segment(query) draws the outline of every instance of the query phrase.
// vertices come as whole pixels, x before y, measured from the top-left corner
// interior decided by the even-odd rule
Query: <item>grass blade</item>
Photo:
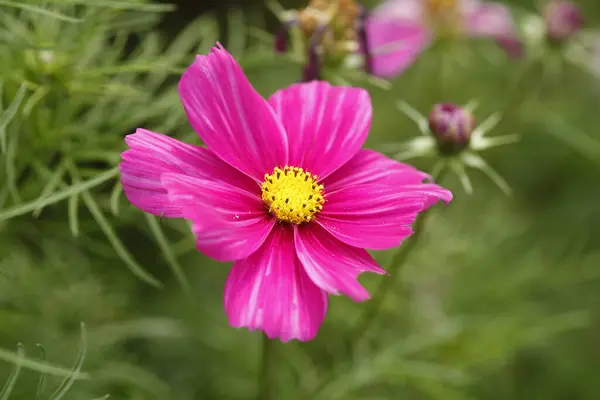
[[[112,212],[114,216],[118,216],[119,212],[119,204],[120,197],[123,192],[123,186],[119,183],[121,182],[117,182],[114,187],[111,193],[110,200],[110,204],[111,212]]]
[[[36,398],[34,399],[38,400],[41,399],[41,395],[43,394],[45,387],[45,380],[46,374],[43,372],[41,372],[36,392]],[[46,353],[44,348],[41,344],[37,344],[37,346],[40,350],[41,354],[41,358],[45,361],[46,357]]]
[[[5,185],[8,187],[11,197],[16,204],[21,203],[19,192],[17,185],[17,180],[18,174],[16,168],[16,154],[18,149],[19,139],[18,137],[13,137],[9,142],[7,151],[5,155],[5,175],[6,181]]]
[[[10,396],[18,378],[22,365],[22,361],[25,355],[24,349],[22,344],[18,342],[17,349],[17,358],[15,361],[15,365],[0,394],[0,400],[8,400]]]
[[[166,62],[162,60],[156,60],[152,62],[124,64],[115,66],[100,67],[94,68],[90,68],[84,71],[80,71],[80,77],[88,78],[127,73],[145,73],[157,71],[161,71],[176,75],[178,75],[185,71],[184,68],[177,68],[170,65]]]
[[[84,203],[104,233],[117,254],[129,268],[133,274],[143,281],[154,286],[159,288],[162,287],[162,283],[148,272],[144,270],[128,251],[108,221],[91,195],[85,190],[81,195]]]
[[[24,98],[27,89],[25,84],[22,84],[19,89],[14,99],[0,117],[0,146],[2,153],[6,153],[7,149],[7,143],[6,130],[8,126],[14,119],[17,113]]]
[[[101,7],[109,8],[113,10],[131,10],[147,12],[167,12],[175,10],[175,6],[171,4],[148,4],[122,1],[108,0],[96,0],[92,1],[86,0],[46,0],[47,3],[53,3],[75,5],[83,5],[87,7]]]
[[[60,13],[43,8],[38,6],[27,4],[23,4],[20,2],[15,2],[7,0],[0,0],[0,6],[5,6],[15,8],[34,13],[54,18],[62,21],[74,23],[78,23],[83,22],[83,20],[65,15]]]
[[[83,201],[105,235],[117,254],[129,268],[133,274],[143,281],[158,288],[162,288],[162,283],[143,268],[133,257],[122,242],[102,212],[95,200],[88,191],[83,191],[81,194]],[[76,183],[80,180],[75,166],[71,165],[69,167],[73,179]]]
[[[38,197],[38,201],[41,201],[55,191],[60,184],[64,173],[67,166],[62,162],[56,169],[55,171],[47,181],[48,182],[45,186],[40,196]],[[43,209],[43,206],[40,206],[33,211],[33,215],[36,219],[38,217]]]
[[[68,200],[68,214],[69,226],[71,233],[74,237],[79,237],[79,222],[78,215],[79,199],[79,195],[77,194],[72,196]],[[40,175],[44,175],[44,179],[51,179],[55,176],[48,168],[40,163],[34,163],[34,167]],[[68,186],[65,182],[59,181],[58,184],[61,188],[68,188]],[[64,165],[66,170],[66,163],[62,162],[61,165]]]
[[[74,195],[79,194],[89,189],[99,185],[117,176],[119,172],[118,168],[116,167],[100,174],[90,180],[74,184],[62,191],[49,196],[42,201],[36,200],[23,204],[17,206],[0,212],[0,221],[6,220],[18,216],[34,211],[39,207],[43,207],[52,204],[70,197]]]
[[[16,364],[21,362],[21,367],[34,371],[54,376],[63,377],[72,376],[76,379],[89,379],[89,375],[83,372],[79,372],[73,375],[73,372],[68,369],[50,364],[43,360],[39,360],[23,357],[8,350],[0,348],[0,360]]]
[[[191,298],[191,288],[182,268],[163,231],[157,219],[152,215],[145,213],[145,216],[148,222],[151,231],[174,275],[180,284],[185,295]]]
[[[76,379],[73,377],[81,371],[85,358],[87,350],[87,333],[85,328],[85,324],[82,322],[80,326],[81,332],[80,347],[78,353],[76,361],[71,371],[71,374],[64,379],[56,390],[50,397],[48,400],[58,400],[62,398],[71,387]]]
[[[79,193],[70,197],[68,201],[68,214],[69,226],[71,233],[74,237],[79,237],[79,219],[78,215],[79,201]]]
[[[47,86],[42,86],[38,87],[25,104],[23,108],[23,114],[26,118],[30,115],[34,108],[46,95],[50,93],[51,89],[49,85],[45,85]]]
[[[162,56],[165,60],[169,60],[173,65],[186,58],[189,53],[193,52],[199,43],[199,36],[202,37],[202,31],[206,26],[212,22],[210,18],[203,16],[189,24],[178,34],[165,51],[162,52]],[[159,70],[150,74],[147,83],[148,87],[156,90],[165,80],[169,76],[169,71]]]

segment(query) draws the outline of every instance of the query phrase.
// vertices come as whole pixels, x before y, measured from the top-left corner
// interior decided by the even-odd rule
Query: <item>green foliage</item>
[[[207,30],[204,18],[192,24],[166,48],[159,33],[151,30],[160,18],[154,11],[163,11],[166,7],[150,4],[127,2],[94,2],[93,6],[79,6],[83,2],[67,1],[65,5],[49,7],[13,3],[18,11],[2,13],[2,33],[6,41],[1,50],[4,60],[4,97],[12,100],[0,118],[0,138],[4,155],[2,169],[4,196],[9,196],[11,201],[1,212],[0,221],[33,211],[37,219],[45,207],[68,198],[70,228],[74,235],[78,235],[80,198],[105,235],[115,252],[138,278],[156,286],[161,286],[131,255],[104,214],[102,203],[109,200],[112,213],[117,214],[121,192],[120,185],[114,182],[111,196],[103,193],[90,194],[90,190],[99,187],[103,188],[119,174],[114,167],[118,161],[124,135],[143,125],[158,125],[158,131],[177,132],[186,126],[175,88],[171,83],[189,61],[189,55],[207,49],[216,39],[215,29]],[[143,37],[144,41],[133,49],[127,47],[131,40]],[[13,121],[19,107],[22,117]]]
[[[196,53],[206,53],[218,39],[237,57],[256,89],[265,95],[298,80],[302,59],[274,56],[259,10],[228,9],[223,21],[205,14],[168,38],[159,22],[172,7],[146,1],[122,0],[0,0],[0,267],[0,377],[6,380],[0,400],[9,399],[177,399],[254,399],[259,366],[260,334],[228,327],[223,310],[222,291],[228,268],[197,253],[187,223],[145,215],[127,203],[117,178],[124,136],[140,126],[198,144],[198,140],[185,118],[177,92],[177,79]],[[359,346],[349,353],[345,341],[366,305],[335,296],[317,340],[307,343],[274,343],[278,364],[272,385],[278,399],[521,399],[600,398],[596,382],[600,244],[598,131],[596,119],[599,82],[579,68],[566,65],[560,78],[540,89],[537,81],[520,79],[529,64],[508,61],[492,43],[472,43],[467,58],[463,48],[450,49],[461,63],[441,71],[439,53],[426,54],[404,75],[385,85],[352,71],[325,71],[329,80],[363,85],[370,90],[375,111],[368,148],[406,141],[419,133],[412,122],[394,107],[401,99],[425,115],[434,102],[447,101],[463,104],[478,99],[477,117],[505,114],[495,131],[500,135],[519,133],[521,142],[489,150],[484,157],[511,185],[514,195],[505,198],[488,178],[472,173],[474,194],[465,195],[452,175],[442,182],[457,194],[450,207],[435,207],[418,248],[412,253],[392,295],[384,302],[382,314]],[[384,276],[363,276],[361,280],[372,292]],[[392,252],[375,252],[374,257],[385,266]],[[436,160],[418,163],[419,167],[430,172]],[[585,3],[593,16],[600,13],[597,4]]]

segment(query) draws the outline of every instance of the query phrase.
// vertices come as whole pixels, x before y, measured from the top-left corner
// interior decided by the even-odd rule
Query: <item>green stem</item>
[[[539,94],[542,88],[542,84],[539,75],[541,72],[540,67],[541,65],[539,60],[530,60],[529,62],[522,65],[515,78],[515,79],[509,87],[503,108],[503,120],[508,121],[514,118],[514,114],[530,99],[535,99]]]
[[[429,52],[427,61],[429,61],[430,66],[426,69],[427,77],[426,77],[428,84],[430,97],[426,100],[430,103],[438,103],[446,101],[444,97],[446,80],[444,78],[445,75],[444,56],[445,51],[444,46],[447,44],[437,38]]]
[[[258,385],[258,393],[257,400],[269,400],[273,398],[271,388],[274,380],[272,375],[275,368],[275,364],[274,341],[270,339],[264,333],[262,336],[262,349],[261,364]]]
[[[408,238],[405,244],[399,247],[391,259],[387,271],[392,275],[381,281],[372,299],[368,304],[363,313],[351,338],[353,343],[360,341],[364,334],[371,326],[377,317],[384,301],[390,290],[394,287],[400,273],[401,268],[404,264],[411,252],[418,242],[422,234],[426,219],[428,218],[430,211],[418,215],[415,223],[414,234]]]
[[[404,244],[397,248],[390,261],[387,270],[391,275],[388,279],[382,279],[373,297],[364,311],[351,338],[351,343],[353,346],[360,341],[365,334],[379,315],[382,306],[390,290],[394,287],[402,268],[412,251],[416,246],[422,236],[426,222],[433,210],[428,210],[418,215],[414,227],[414,234],[408,238]],[[435,179],[438,184],[446,170],[444,167]]]

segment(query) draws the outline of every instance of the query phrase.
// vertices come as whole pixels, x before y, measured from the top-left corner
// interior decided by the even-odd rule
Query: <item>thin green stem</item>
[[[428,55],[428,60],[430,65],[427,71],[428,75],[426,78],[428,83],[430,96],[428,102],[436,103],[445,101],[444,97],[445,91],[446,80],[444,79],[445,75],[444,56],[446,43],[438,39],[434,43]]]
[[[403,266],[422,236],[426,222],[432,212],[430,209],[418,215],[414,227],[414,231],[413,235],[409,237],[403,245],[399,247],[393,255],[390,261],[387,270],[391,275],[388,279],[382,279],[371,301],[367,305],[351,337],[351,345],[354,346],[360,341],[379,315],[382,306],[390,291],[395,285]],[[446,170],[442,169],[435,180],[438,184]]]
[[[388,270],[391,276],[381,281],[372,299],[368,304],[363,313],[351,338],[353,344],[358,342],[370,327],[377,317],[384,301],[390,291],[395,285],[401,269],[411,252],[418,242],[422,234],[424,225],[431,211],[420,214],[417,218],[414,228],[414,233],[407,241],[404,245],[400,246],[390,260]]]
[[[268,338],[266,334],[262,334],[262,349],[261,364],[258,385],[258,393],[257,400],[270,400],[273,398],[271,389],[274,381],[273,372],[275,369],[275,361],[276,363],[274,348],[274,341]]]
[[[522,64],[515,77],[513,82],[509,85],[502,112],[504,121],[509,121],[514,118],[514,113],[518,112],[527,101],[536,99],[542,89],[542,83],[539,74],[540,74],[541,62],[535,59]]]

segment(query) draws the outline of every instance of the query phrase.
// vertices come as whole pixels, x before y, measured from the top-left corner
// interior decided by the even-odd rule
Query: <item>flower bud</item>
[[[293,50],[297,54],[301,52],[307,56],[301,80],[306,82],[311,80],[320,79],[320,72],[325,69],[334,70],[341,68],[350,60],[358,55],[368,54],[368,49],[364,27],[365,11],[356,0],[308,0],[306,7],[294,13],[293,22],[283,26],[276,34],[274,48],[277,53],[288,51],[288,44],[296,47],[303,46]],[[293,41],[288,43],[287,33],[291,29],[293,24],[297,34],[293,36]],[[365,71],[370,71],[370,57],[364,56],[364,67]]]
[[[357,23],[356,22],[359,42],[359,46],[360,52],[364,57],[364,71],[369,74],[371,74],[373,69],[372,66],[372,56],[368,40],[366,29],[366,21],[368,16],[368,12],[365,7],[361,7]]]
[[[56,73],[67,64],[65,55],[50,49],[46,49],[42,50],[26,50],[24,53],[24,61],[29,68],[36,73],[47,75],[52,75]]]
[[[524,51],[524,45],[519,39],[511,37],[499,37],[496,41],[499,46],[506,52],[510,58],[514,59],[518,59],[523,57]]]
[[[579,8],[569,1],[563,0],[556,0],[549,3],[543,10],[543,17],[546,25],[547,37],[550,41],[558,43],[570,38],[581,30],[583,26],[584,20],[583,16]]]
[[[437,140],[441,151],[453,153],[461,150],[468,145],[475,126],[475,119],[471,112],[464,108],[450,103],[435,104],[428,118],[429,127],[431,132]]]
[[[297,21],[290,21],[288,22],[284,22],[280,27],[275,34],[274,46],[276,53],[282,53],[286,52],[288,48],[289,34],[289,30]]]
[[[308,57],[307,64],[304,66],[302,78],[302,82],[309,82],[315,80],[319,80],[320,78],[321,61],[319,56],[317,46],[318,48],[319,38],[322,32],[318,31],[319,32],[315,32],[314,36],[310,43],[308,51]]]

